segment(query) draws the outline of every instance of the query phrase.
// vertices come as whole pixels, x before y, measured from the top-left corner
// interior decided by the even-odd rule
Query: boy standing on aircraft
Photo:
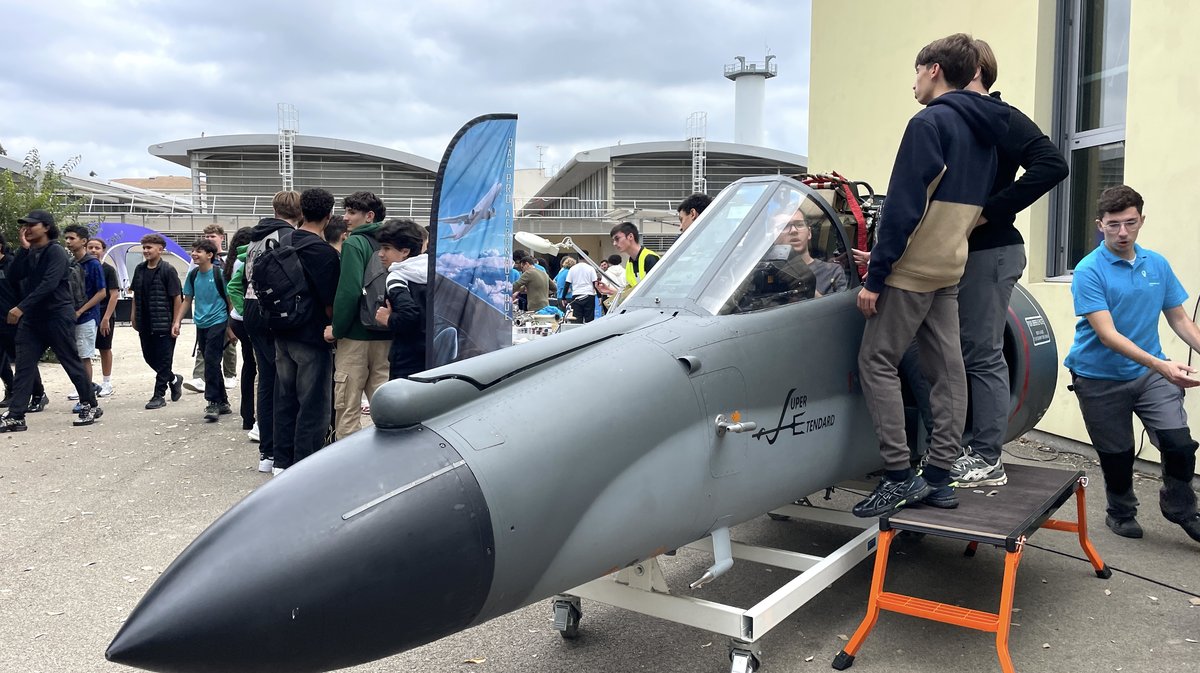
[[[1188,296],[1164,257],[1135,244],[1144,221],[1142,196],[1124,184],[1106,189],[1099,198],[1097,226],[1105,241],[1080,261],[1073,274],[1072,293],[1076,315],[1080,316],[1073,345],[1065,361],[1088,433],[1100,460],[1108,501],[1106,525],[1120,537],[1141,538],[1144,532],[1135,518],[1138,503],[1132,481],[1135,456],[1132,417],[1136,413],[1162,457],[1163,484],[1160,490],[1160,510],[1166,519],[1181,526],[1192,539],[1200,542],[1200,518],[1192,485],[1197,444],[1191,437],[1183,404],[1183,390],[1200,384],[1188,375],[1197,371],[1186,364],[1165,359],[1159,339],[1159,314],[1164,315],[1173,331],[1194,350],[1200,350],[1200,331],[1181,305]]]
[[[958,502],[950,485],[950,470],[958,454],[966,410],[966,384],[959,337],[957,286],[967,259],[967,237],[976,224],[991,187],[995,170],[995,144],[1007,132],[1008,108],[1000,101],[964,90],[977,72],[978,55],[969,35],[955,34],[926,45],[915,58],[914,97],[926,107],[911,119],[900,144],[888,189],[888,199],[857,306],[867,318],[859,358],[861,382],[879,441],[886,472],[876,489],[853,509],[857,516],[873,517],[922,500],[939,507],[956,507]],[[916,337],[925,373],[930,382],[934,430],[929,462],[921,476],[911,470],[904,426],[904,408],[897,368],[905,350]]]
[[[960,338],[971,403],[962,445],[966,449],[953,466],[952,477],[959,487],[1004,485],[1008,480],[1000,459],[1010,408],[1008,368],[1003,355],[1003,337],[1012,290],[1026,265],[1024,240],[1014,225],[1016,216],[1067,177],[1069,169],[1058,149],[1024,113],[1010,106],[1010,129],[997,145],[997,173],[978,225],[968,239],[969,255],[959,287]],[[989,93],[998,75],[997,61],[989,45],[981,39],[973,41],[979,56],[979,74],[967,89],[1001,100],[999,92]],[[1021,177],[1014,181],[1018,167],[1025,169]]]

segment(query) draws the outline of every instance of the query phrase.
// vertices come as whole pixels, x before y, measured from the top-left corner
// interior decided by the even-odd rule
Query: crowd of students
[[[144,260],[135,268],[127,290],[132,294],[130,321],[138,336],[143,359],[156,375],[146,410],[159,409],[182,398],[186,380],[172,368],[184,317],[190,314],[196,329],[197,366],[186,387],[205,394],[204,420],[214,422],[233,412],[226,388],[233,387],[237,343],[242,350],[240,414],[244,428],[260,446],[259,471],[277,474],[325,445],[361,429],[363,405],[383,382],[424,369],[424,317],[428,231],[409,219],[385,220],[385,205],[371,192],[356,192],[342,200],[343,215],[334,217],[335,197],[325,189],[279,192],[273,199],[274,216],[235,232],[224,260],[219,252],[224,232],[214,224],[191,247],[192,266],[184,278],[163,257],[167,241],[155,232],[140,239]],[[111,395],[112,336],[119,289],[114,268],[100,263],[107,245],[78,224],[65,227],[64,246],[54,244],[61,234],[50,212],[37,210],[20,219],[20,249],[14,253],[0,235],[0,307],[8,318],[0,328],[0,374],[5,386],[0,432],[24,431],[26,413],[40,411],[48,401],[36,365],[47,348],[51,349],[68,374],[76,391],[75,425],[90,425],[103,415],[97,398]],[[101,351],[103,384],[92,382],[91,359],[95,348]]]

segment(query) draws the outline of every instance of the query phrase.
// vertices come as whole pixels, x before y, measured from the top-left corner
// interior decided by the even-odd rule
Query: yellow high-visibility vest
[[[646,247],[642,247],[637,258],[637,270],[635,274],[634,259],[630,257],[625,266],[625,278],[627,287],[633,287],[645,276],[646,272],[645,263],[647,258],[651,256],[658,258],[659,255]]]

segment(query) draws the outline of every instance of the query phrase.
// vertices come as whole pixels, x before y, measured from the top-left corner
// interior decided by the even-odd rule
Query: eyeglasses
[[[1101,226],[1106,233],[1113,234],[1119,233],[1122,227],[1131,233],[1137,231],[1140,227],[1142,223],[1140,219],[1134,219],[1125,221],[1101,223]]]

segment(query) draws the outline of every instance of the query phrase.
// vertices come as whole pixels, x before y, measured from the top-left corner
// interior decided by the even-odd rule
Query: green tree
[[[33,148],[26,156],[20,173],[9,171],[0,171],[0,228],[10,245],[16,245],[19,227],[17,220],[33,209],[44,209],[52,213],[60,227],[77,221],[81,205],[79,198],[72,191],[65,177],[78,165],[79,157],[72,157],[60,166],[50,162],[43,164],[39,152]]]

